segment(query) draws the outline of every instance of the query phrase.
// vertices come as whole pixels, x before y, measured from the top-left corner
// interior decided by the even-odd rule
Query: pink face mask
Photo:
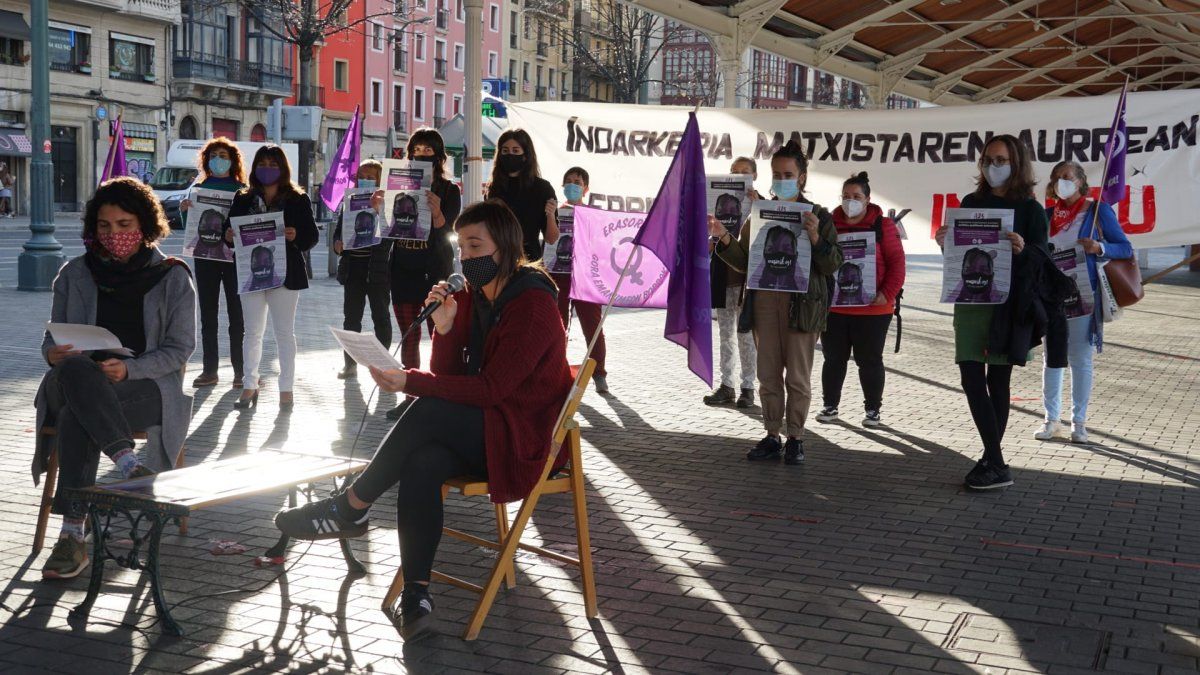
[[[97,234],[98,241],[114,258],[125,259],[134,254],[142,244],[142,233],[139,228],[134,230],[101,232]]]

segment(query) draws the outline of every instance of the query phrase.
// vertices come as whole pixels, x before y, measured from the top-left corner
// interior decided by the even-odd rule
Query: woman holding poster
[[[844,258],[835,280],[834,297],[826,329],[821,338],[824,361],[822,376],[824,409],[816,416],[819,422],[832,422],[838,419],[841,394],[849,358],[853,354],[864,396],[865,416],[862,423],[866,426],[882,426],[881,411],[885,379],[883,352],[896,301],[904,283],[906,272],[904,248],[895,223],[884,215],[882,209],[870,201],[871,189],[867,172],[861,172],[844,181],[841,205],[832,212]]]
[[[1103,327],[1100,305],[1095,298],[1100,297],[1099,278],[1101,261],[1132,258],[1133,249],[1112,208],[1103,202],[1098,203],[1100,237],[1095,222],[1097,204],[1087,199],[1089,187],[1085,170],[1075,161],[1062,161],[1053,168],[1045,196],[1054,203],[1046,211],[1050,221],[1050,244],[1055,264],[1072,279],[1077,290],[1068,301],[1066,309],[1068,320],[1068,360],[1072,376],[1072,426],[1070,438],[1073,443],[1087,443],[1086,416],[1092,385],[1094,352],[1102,349]],[[1034,436],[1039,440],[1051,440],[1060,434],[1060,417],[1064,369],[1046,366],[1043,375],[1044,426]]]
[[[461,193],[459,187],[447,177],[446,164],[448,159],[443,139],[437,129],[421,128],[414,132],[408,142],[406,155],[410,160],[433,163],[432,188],[425,194],[432,222],[430,233],[425,241],[396,240],[393,245],[391,265],[391,290],[393,306],[400,331],[405,331],[421,311],[430,288],[453,273],[453,249],[449,241],[450,228],[461,209]],[[418,326],[404,340],[401,350],[401,362],[407,368],[419,368],[421,363],[420,344],[422,330]],[[387,413],[388,419],[397,419],[411,399],[409,398]]]
[[[258,214],[281,212],[283,216],[286,260],[271,260],[276,275],[281,262],[286,269],[282,286],[261,291],[242,293],[242,299],[247,334],[243,352],[244,364],[243,391],[234,408],[251,409],[257,406],[264,332],[268,315],[271,319],[279,356],[279,404],[282,411],[291,411],[294,404],[293,392],[297,346],[294,325],[300,291],[308,287],[307,268],[302,254],[316,245],[319,236],[314,220],[310,200],[292,180],[291,167],[282,149],[278,145],[268,144],[256,151],[249,180],[249,187],[238,192],[230,209],[229,218]],[[254,260],[238,262],[256,271],[266,269],[266,255],[260,255]],[[226,240],[232,243],[234,233],[226,220]]]
[[[498,153],[487,197],[502,200],[514,213],[522,227],[526,260],[540,260],[543,253],[543,242],[554,244],[558,239],[556,194],[552,185],[541,177],[533,142],[528,133],[522,129],[509,129],[500,135],[496,143]]]
[[[963,209],[1007,209],[1013,211],[1013,229],[1005,233],[1012,246],[1012,285],[1014,290],[1003,304],[954,304],[955,357],[960,369],[962,386],[974,421],[984,445],[983,456],[965,478],[966,487],[979,490],[1006,487],[1013,483],[1010,471],[1003,458],[1002,443],[1008,420],[1010,400],[1010,382],[1013,364],[1023,365],[1028,359],[1028,349],[1018,353],[991,348],[995,344],[1010,345],[1003,336],[1009,335],[1016,320],[1011,309],[1019,297],[1016,289],[1022,276],[1031,277],[1035,272],[1029,259],[1032,248],[1047,250],[1048,226],[1045,210],[1033,193],[1035,182],[1028,150],[1016,137],[1006,134],[992,138],[985,147],[975,191],[962,199]],[[934,235],[938,245],[944,248],[948,226],[943,224]]]
[[[203,370],[191,385],[196,388],[215,385],[219,381],[218,312],[223,288],[226,302],[230,356],[233,369],[233,388],[242,387],[244,330],[242,306],[237,287],[237,277],[232,250],[223,237],[225,213],[221,211],[197,208],[195,213],[189,213],[194,205],[191,199],[183,199],[179,206],[189,220],[193,217],[199,219],[196,230],[199,241],[193,251],[193,265],[199,303],[202,342]],[[242,155],[237,146],[224,138],[210,139],[201,149],[199,163],[200,180],[194,188],[235,193],[247,186]],[[219,214],[215,221],[211,216]]]
[[[775,290],[748,290],[739,321],[739,330],[752,328],[758,351],[757,366],[766,437],[746,454],[749,461],[777,461],[782,453],[785,464],[798,465],[804,461],[802,435],[811,402],[811,374],[817,338],[825,328],[831,290],[827,280],[844,262],[831,214],[825,209],[803,198],[803,191],[807,178],[808,161],[798,143],[793,139],[772,156],[772,190],[777,200],[808,205],[799,221],[806,248],[811,247],[811,262],[804,272],[809,278],[806,292]],[[710,219],[710,234],[716,238],[715,251],[729,266],[744,273],[750,267],[752,228],[746,230],[736,240],[720,221]],[[786,444],[779,435],[784,428],[786,410]],[[756,201],[755,212],[765,203]]]
[[[390,301],[390,279],[389,268],[392,243],[377,239],[378,212],[371,205],[371,195],[379,188],[383,165],[377,160],[368,159],[361,162],[356,174],[355,189],[347,192],[334,233],[333,252],[338,255],[337,278],[343,289],[343,329],[361,333],[364,309],[369,302],[375,337],[386,347],[390,347],[392,336],[392,325],[388,310]],[[337,374],[340,380],[357,376],[357,364],[348,354],[344,354],[344,368]],[[365,210],[356,210],[359,205],[369,207]]]

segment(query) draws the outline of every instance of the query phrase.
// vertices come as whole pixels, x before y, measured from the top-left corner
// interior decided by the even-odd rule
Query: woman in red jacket
[[[862,424],[870,427],[882,425],[881,410],[885,378],[883,352],[897,297],[904,284],[906,271],[904,249],[895,223],[884,215],[880,207],[870,202],[871,190],[867,173],[861,172],[844,181],[841,204],[832,214],[840,240],[846,234],[873,232],[875,237],[875,269],[876,291],[872,297],[861,296],[863,289],[863,270],[854,264],[850,246],[843,245],[846,259],[837,275],[838,297],[831,308],[826,330],[821,337],[824,360],[822,375],[824,409],[815,418],[822,423],[838,420],[841,393],[851,352],[858,367],[860,383],[864,394],[865,416]]]
[[[430,372],[413,369],[370,372],[382,390],[417,396],[381,444],[374,458],[350,488],[332,497],[278,513],[275,523],[287,536],[304,539],[348,538],[366,534],[369,506],[391,487],[398,485],[398,531],[406,585],[400,603],[401,633],[406,639],[427,630],[433,606],[427,591],[433,560],[442,532],[441,486],[447,479],[462,475],[487,476],[493,502],[504,503],[525,498],[536,484],[550,449],[553,428],[573,382],[566,359],[566,333],[557,308],[556,287],[541,265],[524,259],[522,228],[509,208],[500,201],[487,201],[467,207],[455,222],[466,289],[450,295],[444,281],[433,288],[425,301],[443,303],[432,315],[435,328]]]

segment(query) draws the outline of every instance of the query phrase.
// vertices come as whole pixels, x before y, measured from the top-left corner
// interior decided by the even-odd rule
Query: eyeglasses
[[[1010,163],[1009,159],[1004,157],[991,158],[989,157],[983,157],[980,162],[982,167],[995,166],[999,167],[1009,165]]]

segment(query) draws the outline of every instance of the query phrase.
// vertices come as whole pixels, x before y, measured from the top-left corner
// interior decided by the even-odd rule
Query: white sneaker
[[[1071,442],[1077,444],[1084,444],[1088,443],[1088,434],[1085,425],[1080,423],[1073,423],[1070,438]]]
[[[1034,434],[1035,440],[1046,441],[1051,440],[1058,436],[1062,425],[1058,422],[1052,421],[1046,421],[1043,426],[1042,429]]]

